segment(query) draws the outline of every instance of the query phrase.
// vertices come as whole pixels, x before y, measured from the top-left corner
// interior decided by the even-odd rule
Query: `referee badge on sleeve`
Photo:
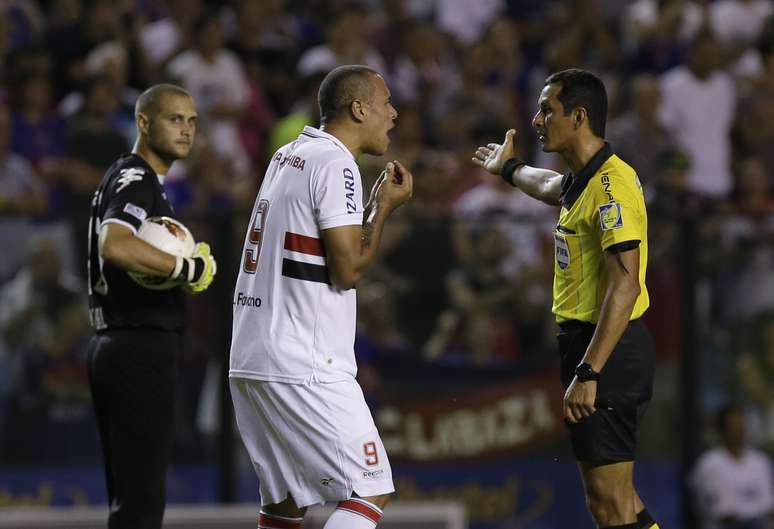
[[[599,216],[601,228],[602,231],[606,231],[623,227],[623,222],[621,208],[620,204],[617,202],[611,202],[601,205],[599,208]]]

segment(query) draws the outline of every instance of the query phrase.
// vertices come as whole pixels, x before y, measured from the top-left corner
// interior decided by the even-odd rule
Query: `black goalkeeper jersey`
[[[120,157],[106,172],[93,197],[89,227],[89,254],[88,263],[90,320],[96,332],[115,329],[148,327],[180,332],[183,328],[187,314],[185,295],[180,287],[164,290],[151,290],[142,287],[131,278],[127,272],[100,258],[98,247],[98,239],[101,226],[106,223],[118,223],[131,229],[136,233],[144,219],[157,216],[173,216],[173,209],[155,172],[145,160],[136,154],[125,154]]]

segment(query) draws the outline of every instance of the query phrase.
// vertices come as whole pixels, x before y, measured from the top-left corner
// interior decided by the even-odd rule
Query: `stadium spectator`
[[[13,111],[11,120],[12,132],[11,148],[13,152],[24,157],[43,172],[46,177],[56,170],[57,159],[66,156],[66,146],[65,142],[66,126],[62,118],[56,114],[52,106],[51,81],[47,76],[37,73],[26,74],[19,80],[13,102]]]
[[[205,11],[195,20],[192,30],[195,44],[192,48],[183,52],[170,61],[166,72],[190,92],[196,101],[201,117],[201,132],[208,140],[214,151],[223,157],[231,158],[238,171],[245,173],[250,170],[250,162],[240,138],[238,123],[243,116],[249,102],[250,87],[242,64],[234,53],[224,48],[225,43],[222,22],[217,12]]]
[[[4,106],[0,106],[0,238],[3,248],[3,257],[0,261],[0,282],[15,274],[25,257],[25,245],[34,232],[33,219],[46,213],[48,196],[44,184],[26,159],[10,151],[11,136],[10,117],[8,109]]]
[[[433,129],[436,141],[461,153],[459,158],[467,160],[470,147],[470,139],[479,123],[492,114],[491,110],[498,101],[502,102],[497,120],[508,122],[521,122],[520,92],[513,90],[512,79],[502,79],[498,84],[491,80],[502,72],[486,60],[492,50],[483,44],[476,44],[464,50],[461,60],[462,64],[462,71],[458,82],[443,82],[433,96],[430,109],[434,123]]]
[[[479,42],[486,29],[498,16],[505,8],[505,0],[483,0],[473,3],[463,0],[430,0],[429,4],[437,26],[445,32],[453,35],[457,43],[467,47]]]
[[[400,329],[415,349],[419,350],[431,334],[437,317],[447,305],[445,278],[454,265],[455,259],[447,214],[458,169],[451,154],[443,152],[424,152],[414,164],[415,177],[412,201],[394,215],[384,234],[383,247],[369,272],[369,277],[391,286],[399,310],[397,316]]]
[[[266,73],[258,55],[250,53],[246,56],[242,57],[249,86],[249,101],[244,113],[238,124],[240,139],[250,160],[252,166],[257,173],[261,173],[265,169],[269,137],[269,133],[277,119],[276,112],[272,106],[262,85],[266,77]]]
[[[545,264],[551,253],[551,241],[542,234],[549,233],[554,224],[549,219],[553,208],[532,199],[521,191],[486,173],[481,183],[461,194],[450,212],[455,259],[467,273],[475,275],[480,274],[480,268],[490,266],[495,263],[481,263],[481,243],[475,240],[482,237],[481,230],[494,229],[499,233],[499,241],[504,244],[503,254],[496,262],[499,268],[496,272],[517,290],[517,295],[513,299],[511,311],[517,317],[509,323],[516,329],[514,341],[517,350],[510,355],[499,352],[500,361],[516,361],[526,352],[535,352],[544,349],[550,318],[538,308],[549,304],[550,275],[546,273]]]
[[[79,450],[79,444],[93,448],[95,444],[89,443],[91,428],[84,347],[89,330],[84,310],[85,300],[80,291],[80,282],[62,270],[55,242],[48,239],[32,239],[29,243],[26,265],[2,287],[0,294],[0,328],[7,356],[6,361],[17,386],[8,413],[10,424],[15,425],[8,433],[6,451],[16,462],[41,460],[56,461],[68,460],[71,455],[89,456]],[[77,426],[68,436],[68,424]],[[55,437],[61,444],[48,442]]]
[[[627,7],[622,17],[622,44],[628,55],[635,70],[660,73],[678,65],[682,60],[685,48],[702,30],[707,28],[708,20],[706,9],[701,3],[693,0],[636,0]]]
[[[139,36],[141,46],[150,63],[159,71],[163,71],[168,61],[193,46],[195,42],[193,26],[204,9],[202,0],[167,0],[163,3],[166,7],[166,16],[146,24],[142,29]]]
[[[358,286],[356,338],[354,347],[358,362],[357,380],[361,387],[369,404],[376,396],[380,388],[380,375],[378,367],[379,362],[394,363],[406,358],[413,358],[415,349],[403,334],[398,324],[396,298],[391,284],[370,281],[365,281]]]
[[[446,84],[459,82],[456,70],[456,62],[451,48],[448,44],[448,38],[434,27],[426,24],[417,23],[401,29],[397,54],[390,68],[390,77],[395,86],[395,99],[405,104],[429,106],[433,101],[434,95],[439,88]],[[395,39],[389,42],[390,47],[395,46]]]
[[[48,33],[56,33],[78,22],[81,18],[85,9],[84,2],[80,0],[59,0],[50,3],[43,14],[44,18],[44,27],[40,30]]]
[[[698,512],[702,520],[702,529],[764,528],[769,526],[774,516],[774,478],[770,457],[747,444],[744,408],[734,403],[723,406],[716,414],[715,426],[721,441],[720,445],[705,452],[698,460],[690,476],[690,484],[694,493]]]
[[[96,75],[88,79],[84,84],[84,103],[80,112],[71,118],[67,134],[68,172],[69,176],[65,182],[64,191],[69,220],[76,248],[77,262],[82,263],[87,262],[89,211],[93,193],[105,171],[117,157],[129,150],[130,145],[123,134],[113,125],[112,118],[120,109],[119,93],[115,91],[115,86],[109,77]],[[81,265],[79,272],[85,276],[85,269]]]
[[[736,376],[742,397],[751,405],[753,433],[756,440],[768,450],[774,449],[774,390],[769,382],[774,376],[774,310],[769,310],[752,319],[745,321],[746,325],[743,329],[747,338],[743,344],[736,360]]]
[[[299,96],[288,110],[286,115],[277,120],[269,132],[268,143],[268,149],[266,156],[270,157],[283,145],[291,141],[308,125],[312,126],[319,124],[319,107],[317,103],[318,90],[324,74],[318,73],[300,78],[297,82]]]
[[[669,132],[660,124],[654,111],[660,105],[661,91],[657,77],[647,74],[640,74],[632,79],[630,86],[631,97],[626,111],[609,124],[608,139],[623,159],[630,160],[633,166],[637,168],[638,176],[643,184],[657,183],[659,169],[658,164],[668,149],[674,147],[674,140]]]
[[[525,306],[517,307],[518,291],[521,285],[503,273],[503,263],[513,250],[498,226],[484,224],[472,229],[470,234],[471,254],[462,267],[454,269],[446,278],[447,296],[451,303],[448,311],[439,315],[438,326],[423,347],[424,356],[430,360],[445,356],[442,360],[478,366],[488,366],[515,362],[524,352],[518,340],[518,316],[522,309],[529,314],[529,309]]]
[[[75,270],[77,249],[75,248],[69,224],[70,212],[67,202],[67,191],[70,179],[79,177],[71,171],[75,168],[68,157],[66,138],[67,131],[65,121],[52,109],[49,77],[38,73],[31,73],[20,81],[11,116],[11,150],[29,161],[46,185],[48,208],[45,216],[47,236],[55,238],[60,249],[60,260],[69,271]]]
[[[458,258],[464,263],[469,261],[476,253],[469,243],[470,232],[475,232],[486,226],[496,225],[503,236],[510,255],[503,260],[500,272],[514,278],[517,274],[527,274],[527,270],[537,270],[543,261],[544,240],[536,229],[540,226],[546,227],[545,215],[554,209],[534,200],[521,191],[507,184],[500,179],[494,180],[490,175],[486,174],[481,177],[482,182],[461,194],[452,208],[454,243]]]
[[[171,204],[179,214],[191,219],[196,223],[188,227],[192,229],[198,224],[207,229],[207,216],[223,215],[249,207],[253,199],[258,186],[252,175],[239,171],[233,160],[217,152],[203,137],[184,163],[180,163],[177,171],[170,171],[168,181],[165,180],[165,189]]]
[[[774,179],[771,179],[762,160],[755,157],[746,157],[738,160],[735,164],[735,182],[728,206],[728,210],[742,217],[747,217],[753,224],[756,220],[766,222],[766,215],[774,212],[774,197],[772,197],[772,187],[774,183]]]
[[[54,67],[52,82],[54,100],[58,100],[78,87],[86,79],[85,57],[96,46],[104,42],[118,39],[122,31],[121,20],[126,11],[126,3],[116,2],[109,0],[88,0],[83,3],[82,16],[65,26],[50,28],[45,38],[46,49],[51,53]]]
[[[726,198],[732,189],[730,132],[736,107],[736,89],[730,75],[720,68],[718,45],[711,35],[703,33],[693,42],[689,55],[689,61],[686,65],[673,68],[662,75],[661,80],[662,99],[658,109],[659,122],[673,135],[678,145],[689,155],[691,165],[688,174],[687,187],[690,191],[711,199],[720,200]]]
[[[257,2],[250,0],[237,0],[235,9],[236,23],[236,30],[230,47],[243,61],[247,62],[251,56],[265,52],[288,53],[297,53],[299,45],[292,19],[282,9],[281,0],[268,0]]]
[[[687,156],[673,147],[661,153],[655,164],[653,178],[643,184],[649,209],[653,213],[649,219],[649,253],[648,286],[651,296],[651,307],[644,317],[652,331],[657,345],[656,353],[659,360],[665,362],[675,362],[681,355],[683,328],[681,311],[683,307],[683,292],[680,287],[681,281],[681,271],[675,267],[675,260],[679,258],[683,241],[681,232],[682,224],[676,219],[687,220],[695,219],[701,209],[701,201],[686,189],[686,176],[689,166]],[[659,394],[654,391],[654,398]]]
[[[711,27],[714,36],[721,44],[734,50],[752,45],[759,37],[767,18],[774,12],[774,7],[770,1],[766,0],[717,0],[709,4],[709,11]]]
[[[607,87],[610,102],[616,99],[620,80],[617,67],[622,58],[621,51],[617,45],[611,28],[598,22],[599,7],[589,0],[580,2],[560,3],[549,14],[549,25],[553,38],[546,40],[543,59],[537,66],[531,70],[527,100],[529,106],[539,99],[544,79],[552,72],[581,67],[591,68],[600,75]],[[525,138],[519,138],[519,146],[525,153],[529,152],[537,165],[564,172],[567,168],[561,157],[553,153],[544,152],[532,134],[526,133],[521,136],[531,136],[532,141],[528,143]],[[526,117],[531,118],[533,112],[528,112]],[[527,150],[527,146],[532,147],[533,153]]]
[[[741,159],[735,164],[736,186],[728,202],[724,205],[722,218],[705,224],[713,230],[714,240],[707,240],[703,246],[715,249],[711,251],[717,264],[714,285],[717,290],[718,316],[729,322],[738,322],[757,317],[760,313],[774,308],[774,277],[764,271],[774,264],[774,254],[771,243],[774,239],[774,205],[771,200],[770,189],[772,184],[760,160],[749,157]]]
[[[327,43],[306,50],[298,59],[298,73],[303,77],[329,71],[340,64],[364,64],[378,71],[386,73],[387,69],[383,58],[370,42],[371,23],[368,12],[363,5],[353,4],[345,9],[341,10],[326,31]]]
[[[764,161],[766,167],[774,167],[774,149],[769,148],[774,142],[774,17],[770,17],[766,31],[759,41],[755,49],[760,58],[760,66],[759,70],[746,85],[742,84],[744,91],[738,105],[738,109],[749,109],[745,113],[737,112],[732,135],[735,156],[739,157],[754,156]]]
[[[61,116],[68,119],[82,111],[85,97],[84,91],[88,88],[94,78],[104,77],[109,84],[112,93],[111,98],[119,98],[115,108],[110,115],[110,128],[116,130],[124,136],[128,144],[133,144],[136,138],[136,130],[134,124],[133,106],[139,92],[127,84],[129,79],[129,55],[125,47],[117,41],[110,41],[97,46],[85,57],[85,65],[87,77],[77,90],[66,95],[59,103],[58,110]]]

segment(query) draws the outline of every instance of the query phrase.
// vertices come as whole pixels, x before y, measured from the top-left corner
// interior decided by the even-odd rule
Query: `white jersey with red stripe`
[[[273,156],[256,199],[244,245],[233,301],[233,325],[229,377],[290,383],[331,382],[347,379],[357,374],[354,353],[356,294],[354,289],[343,291],[330,285],[321,230],[349,225],[363,225],[363,197],[361,177],[352,154],[338,138],[321,130],[307,126],[296,140],[280,148]]]

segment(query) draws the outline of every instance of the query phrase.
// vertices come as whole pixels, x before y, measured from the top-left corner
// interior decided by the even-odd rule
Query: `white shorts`
[[[394,491],[391,469],[387,455],[360,387],[354,379],[340,382],[303,385],[230,378],[230,386],[238,428],[259,479],[261,505],[280,503],[290,494],[298,507],[348,499],[355,493],[361,497],[384,495]]]

